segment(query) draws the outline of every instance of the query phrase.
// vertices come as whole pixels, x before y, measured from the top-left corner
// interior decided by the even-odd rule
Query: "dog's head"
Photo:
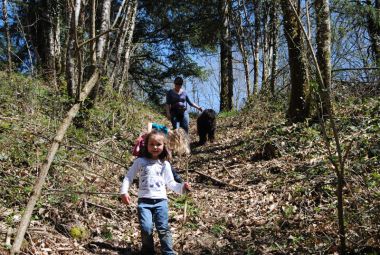
[[[212,109],[207,109],[203,111],[201,115],[202,115],[206,118],[209,119],[215,119],[216,117],[216,112]]]

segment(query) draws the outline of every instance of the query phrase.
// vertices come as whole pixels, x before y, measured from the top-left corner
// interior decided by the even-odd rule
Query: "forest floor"
[[[286,124],[282,113],[273,110],[271,104],[262,104],[245,110],[218,117],[217,123],[216,142],[196,147],[195,119],[191,120],[192,153],[189,158],[175,158],[172,163],[184,179],[188,179],[193,189],[189,196],[179,196],[169,191],[170,221],[175,250],[181,254],[338,254],[339,246],[337,216],[336,175],[328,158],[328,152],[318,123]],[[131,189],[132,204],[128,206],[121,203],[118,193],[125,169],[131,164],[133,158],[128,155],[125,165],[113,157],[131,149],[131,144],[121,144],[128,138],[131,142],[136,136],[125,129],[120,136],[111,136],[90,140],[78,131],[69,133],[68,137],[76,135],[76,142],[67,138],[51,170],[41,198],[34,212],[22,249],[24,254],[138,254],[140,243],[140,234],[136,210],[137,201],[135,184]],[[338,113],[340,136],[346,156],[344,199],[347,246],[350,254],[380,254],[380,138],[379,97],[362,100],[359,107],[356,101],[341,103]],[[7,254],[23,211],[46,150],[41,150],[41,143],[48,147],[46,128],[30,124],[34,120],[26,118],[32,109],[27,105],[21,105],[18,110],[27,112],[15,114],[16,105],[2,110],[0,118],[0,154],[2,201],[0,208],[0,254]],[[160,254],[158,237],[155,233],[156,251]],[[186,218],[184,222],[184,209],[187,203]],[[114,155],[104,153],[111,148]],[[111,126],[116,125],[112,116]],[[37,160],[30,159],[37,154]],[[36,153],[29,155],[28,150]],[[334,153],[334,142],[331,149]]]

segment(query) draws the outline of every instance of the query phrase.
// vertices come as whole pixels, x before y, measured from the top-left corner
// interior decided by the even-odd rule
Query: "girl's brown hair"
[[[144,140],[144,144],[145,144],[142,150],[142,156],[148,158],[152,158],[152,155],[149,153],[148,148],[148,144],[150,137],[154,136],[155,135],[161,135],[164,139],[164,146],[163,151],[159,154],[158,158],[161,160],[171,160],[171,154],[167,146],[167,140],[166,135],[162,132],[156,130],[152,130],[151,132],[147,134]]]

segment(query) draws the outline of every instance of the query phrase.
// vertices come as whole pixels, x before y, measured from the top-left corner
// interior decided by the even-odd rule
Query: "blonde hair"
[[[168,133],[167,140],[168,138],[168,148],[173,152],[178,155],[189,155],[190,153],[190,146],[189,139],[188,135],[185,130],[181,128],[178,128]]]

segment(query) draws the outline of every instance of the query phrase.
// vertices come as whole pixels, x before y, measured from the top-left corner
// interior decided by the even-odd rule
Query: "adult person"
[[[183,79],[180,77],[176,77],[174,81],[174,88],[168,91],[166,97],[166,114],[168,118],[171,122],[174,129],[181,127],[188,133],[189,129],[189,115],[187,109],[187,104],[195,108],[200,111],[202,111],[202,108],[191,101],[188,96],[186,92],[182,87],[183,83]]]

